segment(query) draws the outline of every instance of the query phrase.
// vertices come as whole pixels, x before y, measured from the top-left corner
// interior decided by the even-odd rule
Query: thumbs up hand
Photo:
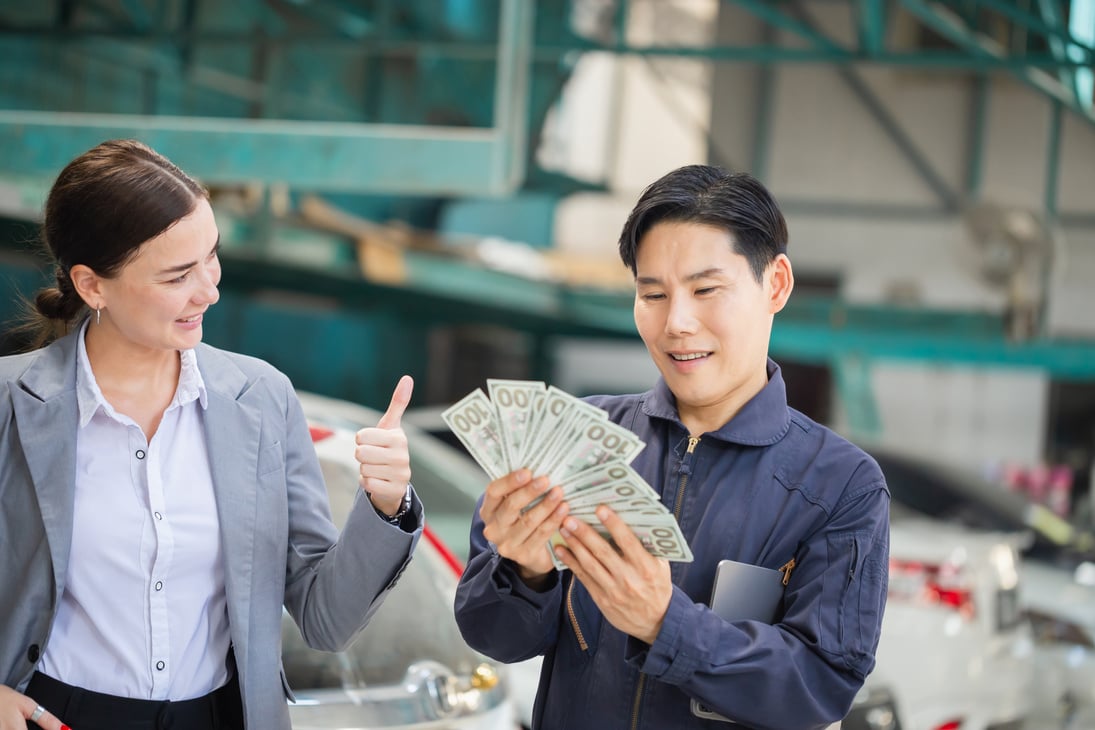
[[[356,435],[355,459],[359,462],[360,483],[376,509],[389,516],[394,515],[400,508],[411,477],[408,445],[406,436],[401,427],[401,418],[410,401],[413,388],[413,379],[405,374],[395,388],[388,408],[375,427],[360,429]]]

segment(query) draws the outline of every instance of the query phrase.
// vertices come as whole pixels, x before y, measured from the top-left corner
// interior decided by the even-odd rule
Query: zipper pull
[[[796,565],[796,561],[793,556],[789,561],[779,568],[777,571],[783,573],[782,583],[785,587],[788,585],[792,570],[793,570]]]
[[[694,451],[700,440],[700,436],[691,436],[691,434],[688,438],[688,446],[686,452],[688,454],[692,454]]]

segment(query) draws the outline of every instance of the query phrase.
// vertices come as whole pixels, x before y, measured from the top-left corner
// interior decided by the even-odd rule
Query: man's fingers
[[[532,476],[528,469],[521,468],[504,476],[492,481],[486,488],[486,498],[497,506],[513,492],[525,486],[532,480]]]
[[[596,510],[597,517],[609,532],[614,543],[621,553],[646,552],[641,542],[623,519],[612,509],[604,505],[599,505]]]
[[[410,402],[414,383],[410,375],[403,375],[399,381],[393,393],[388,409],[378,422],[377,427],[383,429],[396,429],[401,427],[401,419]]]

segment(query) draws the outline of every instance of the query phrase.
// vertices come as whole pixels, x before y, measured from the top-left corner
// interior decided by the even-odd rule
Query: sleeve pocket
[[[824,579],[821,623],[822,627],[821,644],[827,652],[838,656],[846,668],[863,678],[873,668],[875,650],[877,646],[887,585],[887,569],[881,563],[874,538],[866,534],[854,532],[832,534],[827,540],[828,568]]]

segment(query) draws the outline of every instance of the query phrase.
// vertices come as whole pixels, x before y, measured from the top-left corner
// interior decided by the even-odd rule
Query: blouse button
[[[165,662],[161,660],[157,662],[156,666],[157,670],[163,671],[162,670],[166,667]]]
[[[143,450],[138,449],[135,454],[136,458],[142,461],[145,457],[145,451]]]

